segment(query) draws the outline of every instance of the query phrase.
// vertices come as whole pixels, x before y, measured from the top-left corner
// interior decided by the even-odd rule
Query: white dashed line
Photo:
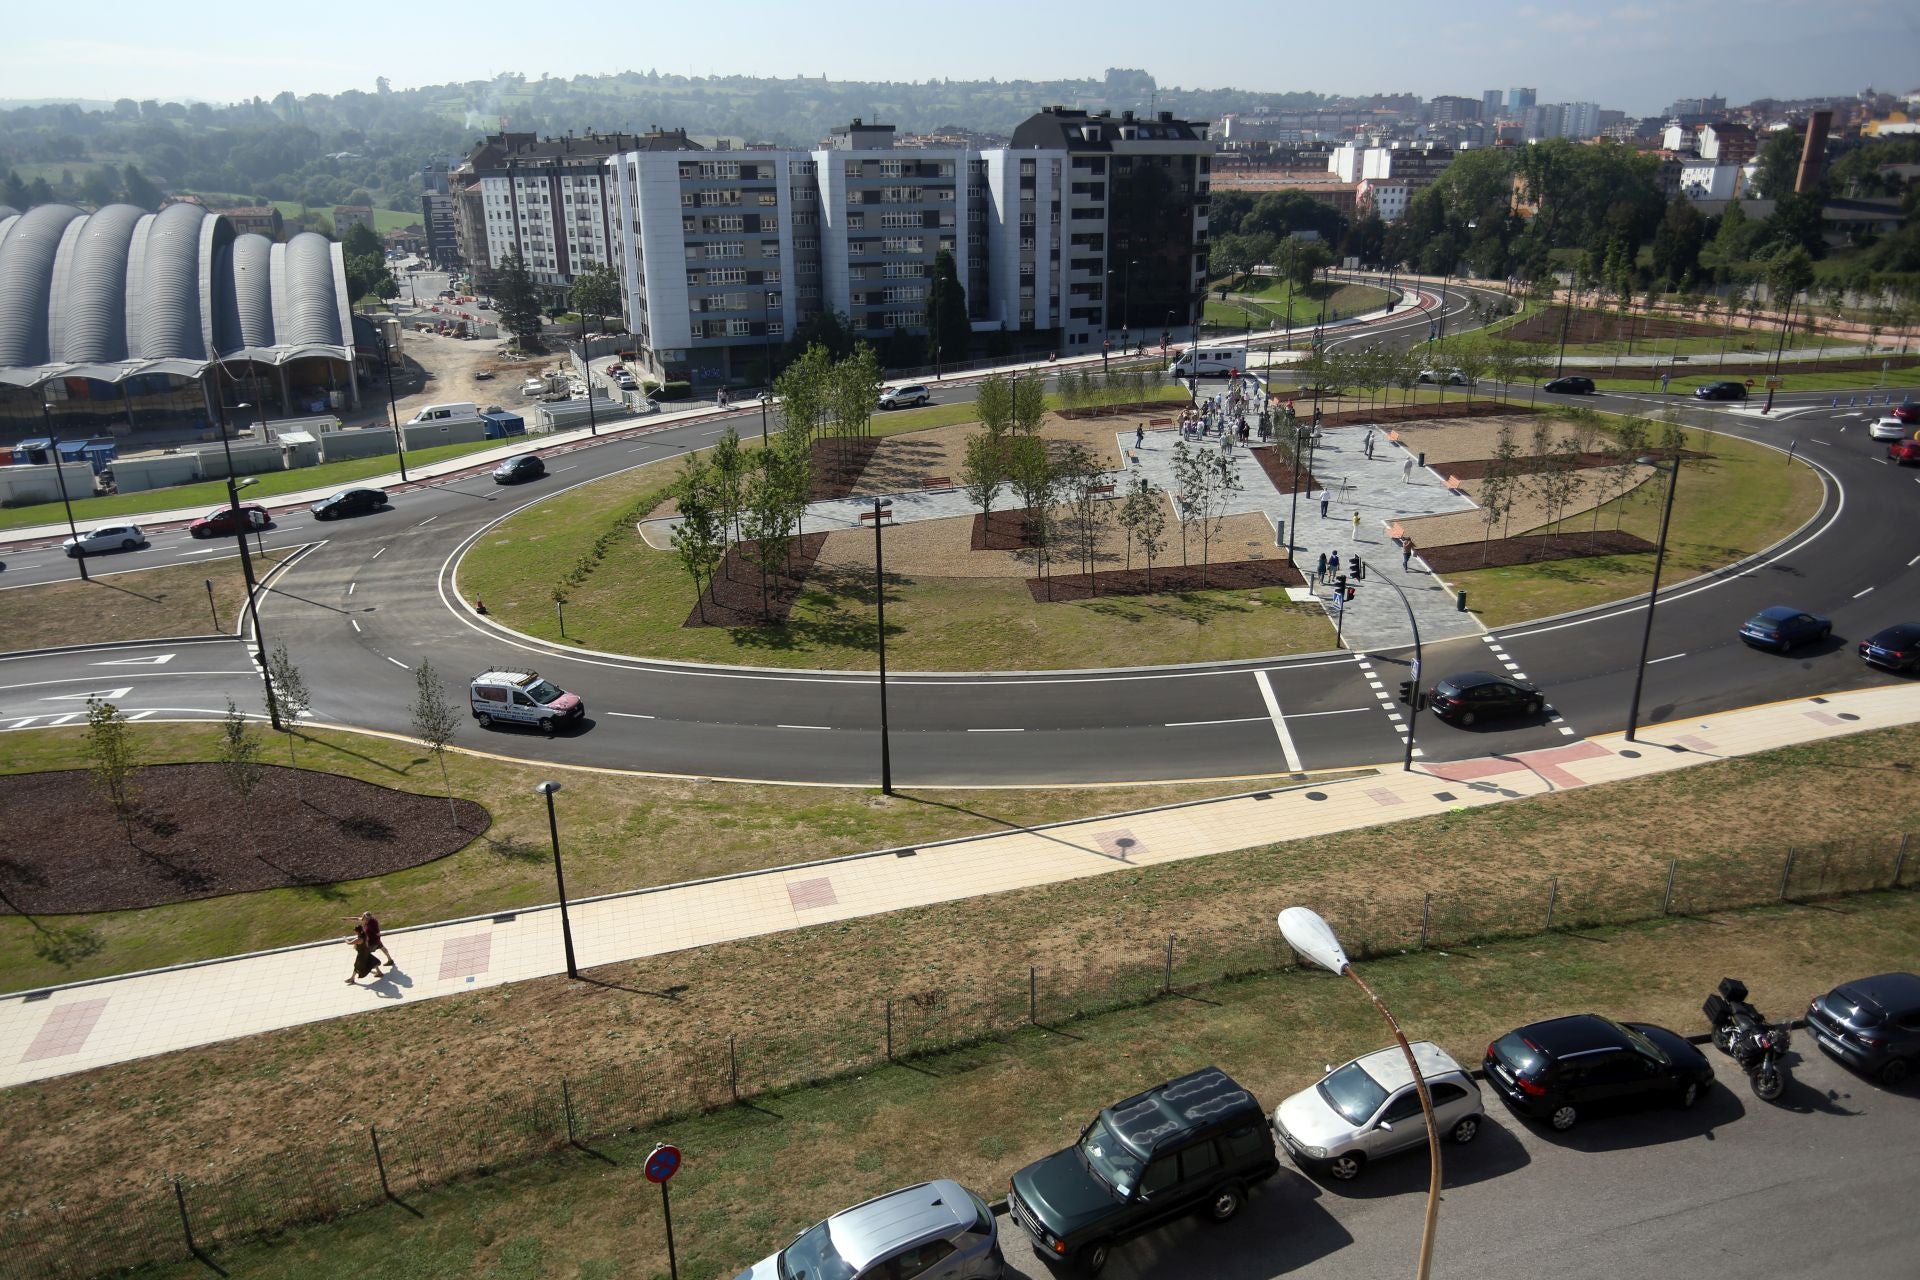
[[[1301,761],[1275,694],[1267,671],[1262,669],[1255,672],[1256,681],[1274,727],[1289,771],[1299,773],[1302,769]]]
[[[361,626],[357,619],[349,619],[351,625],[352,625],[356,632],[361,632],[362,630]]]
[[[371,559],[378,559],[388,549],[386,546],[382,546],[379,550],[377,550]]]
[[[397,659],[387,656],[386,660],[390,662],[404,670],[411,670],[408,666]]]
[[[351,597],[355,592],[358,583],[350,583],[347,594]]]
[[[423,527],[438,519],[437,515],[420,522],[416,527]]]
[[[1686,652],[1683,652],[1665,656],[1660,658],[1648,660],[1647,665],[1651,665],[1681,658],[1686,656]]]
[[[607,712],[608,715],[623,718],[634,718],[638,719],[651,720],[656,718],[655,716],[638,713]]]
[[[966,732],[973,733],[1014,733],[1023,732],[1024,730],[1020,728],[969,728]]]
[[[1870,586],[1854,594],[1853,599],[1858,599],[1873,591],[1876,587]]]
[[[1188,722],[1169,722],[1163,727],[1196,727],[1243,723],[1250,723],[1265,722],[1266,716],[1254,717],[1208,720]]]
[[[1373,711],[1375,708],[1370,707],[1356,707],[1351,708],[1303,713],[1289,713],[1287,718],[1291,719],[1320,717]],[[1256,720],[1265,718],[1257,716]]]
[[[142,710],[124,717],[129,720],[139,720],[144,718],[153,714],[153,710]]]
[[[830,729],[830,726],[795,724],[777,724],[776,727],[781,729],[800,730],[816,730],[825,731]]]

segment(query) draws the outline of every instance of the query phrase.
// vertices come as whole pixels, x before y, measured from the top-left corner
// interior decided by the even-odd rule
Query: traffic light
[[[1336,575],[1335,582],[1335,598],[1343,600],[1348,598],[1347,591],[1348,575],[1343,572]]]
[[[1345,589],[1344,599],[1349,602],[1353,600],[1357,592],[1357,588],[1349,584]]]
[[[1414,683],[1411,679],[1399,682],[1399,702],[1410,707],[1414,706]]]

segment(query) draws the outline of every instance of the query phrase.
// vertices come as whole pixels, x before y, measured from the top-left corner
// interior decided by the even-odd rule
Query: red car
[[[187,530],[195,540],[231,535],[244,531],[249,532],[270,526],[273,522],[270,513],[259,504],[242,504],[236,508],[223,506],[192,522]]]
[[[1889,406],[1886,410],[1886,415],[1906,423],[1920,423],[1920,404],[1903,403],[1899,405]]]
[[[1909,438],[1888,443],[1887,458],[1899,465],[1911,463],[1920,464],[1920,439]]]

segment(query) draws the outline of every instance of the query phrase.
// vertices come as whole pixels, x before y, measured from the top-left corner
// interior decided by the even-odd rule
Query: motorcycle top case
[[[1710,994],[1703,1004],[1703,1012],[1710,1025],[1717,1027],[1729,1017],[1731,1007],[1728,1001],[1718,994]]]
[[[1749,992],[1747,986],[1743,981],[1733,978],[1723,978],[1720,982],[1718,988],[1719,994],[1728,1001],[1734,1003],[1746,1002]]]

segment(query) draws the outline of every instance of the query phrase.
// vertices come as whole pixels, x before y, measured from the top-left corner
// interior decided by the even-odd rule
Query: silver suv
[[[1328,1073],[1318,1084],[1283,1101],[1272,1115],[1272,1129],[1296,1162],[1308,1170],[1345,1181],[1359,1177],[1368,1161],[1425,1145],[1427,1134],[1418,1094],[1402,1051],[1396,1046],[1365,1055]],[[1411,1046],[1432,1098],[1438,1131],[1460,1145],[1473,1141],[1483,1123],[1480,1093],[1470,1075],[1444,1050],[1424,1040]]]
[[[895,1191],[835,1214],[801,1234],[784,1249],[743,1271],[736,1280],[918,1280],[922,1277],[959,1280],[998,1280],[1009,1275],[999,1246],[995,1217],[986,1203],[952,1180],[940,1179]]]
[[[930,393],[927,387],[921,384],[909,384],[885,389],[880,395],[878,403],[881,409],[894,409],[930,404]]]

